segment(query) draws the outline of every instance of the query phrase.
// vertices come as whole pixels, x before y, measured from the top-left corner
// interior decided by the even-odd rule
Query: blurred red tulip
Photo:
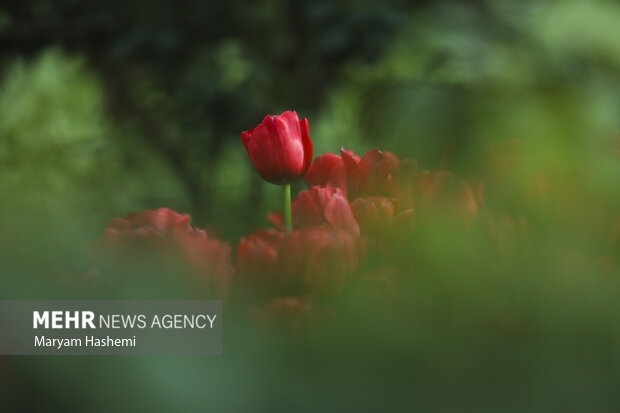
[[[226,297],[228,293],[229,284],[232,273],[232,267],[230,263],[231,248],[229,244],[218,240],[208,235],[207,231],[195,228],[180,237],[180,241],[184,248],[184,256],[190,266],[200,274],[207,276],[201,279],[209,284],[212,282],[216,291],[219,293],[219,297]]]
[[[286,284],[286,275],[279,272],[277,267],[280,248],[282,244],[285,234],[277,230],[270,229],[266,230],[259,230],[241,239],[237,248],[235,267],[235,273],[237,278],[242,280],[254,289],[264,292],[274,289],[271,294],[276,293],[279,289],[274,286],[281,286]]]
[[[360,258],[359,253],[360,244],[358,238],[345,231],[336,231],[323,227],[314,227],[295,231],[287,236],[280,252],[279,270],[287,274],[299,274],[303,277],[305,286],[310,293],[322,295],[340,292],[343,288],[346,280],[356,269]]]
[[[385,196],[391,194],[394,188],[394,176],[398,170],[399,162],[399,158],[391,152],[382,152],[377,149],[373,149],[365,154],[358,164],[357,171],[350,174],[350,182],[356,190],[352,195],[351,199],[355,199],[358,196]],[[352,167],[351,171],[356,171]]]
[[[278,116],[269,115],[265,117],[262,123],[254,129],[241,133],[241,138],[255,168],[261,177],[267,181],[279,185],[289,183],[303,177],[312,162],[313,149],[309,134],[309,124],[306,118],[300,121],[296,112],[288,111]]]
[[[320,185],[328,187],[336,187],[341,189],[348,199],[353,200],[360,196],[383,196],[388,195],[394,190],[394,176],[398,170],[399,158],[391,152],[384,152],[374,149],[368,152],[361,158],[353,152],[341,148],[341,157],[334,154],[328,154],[318,157],[309,170],[305,178],[307,185]]]
[[[351,205],[356,219],[360,226],[362,234],[374,233],[388,226],[392,221],[397,211],[397,207],[394,201],[390,199],[382,197],[366,197],[356,199]]]
[[[342,157],[333,153],[327,153],[316,158],[306,174],[304,178],[305,181],[309,187],[318,186],[324,186],[328,188],[340,188],[346,196],[347,190],[347,177],[345,169],[345,165]]]
[[[410,208],[400,212],[398,202],[392,199],[381,197],[365,197],[358,198],[351,204],[356,219],[360,226],[361,234],[367,242],[369,253],[376,258],[388,258],[402,251],[402,249],[408,245],[408,241],[413,233],[414,227],[414,210]]]
[[[361,257],[361,242],[359,238],[343,230],[335,230],[325,226],[305,228],[286,233],[270,230],[260,230],[241,240],[237,252],[235,272],[239,280],[254,292],[272,297],[286,295],[308,293],[319,296],[339,291],[343,288],[346,278],[354,272]]]
[[[148,260],[161,260],[169,258],[173,258],[193,272],[199,275],[198,281],[207,284],[212,284],[219,297],[224,297],[227,292],[229,279],[232,274],[232,268],[230,264],[230,245],[209,236],[206,231],[190,227],[191,219],[189,215],[179,214],[169,208],[161,208],[140,213],[131,213],[122,218],[115,219],[110,222],[104,233],[103,241],[109,254],[107,259],[122,258],[130,258],[136,260],[139,256]]]
[[[129,213],[124,217],[111,220],[105,230],[105,240],[109,243],[122,242],[130,238],[144,238],[161,239],[175,236],[191,230],[190,224],[191,220],[190,216],[186,214],[179,214],[172,210],[167,208],[161,208],[153,210],[146,211],[139,213]]]
[[[337,230],[343,230],[348,232],[355,236],[359,235],[359,226],[353,214],[350,204],[342,192],[340,188],[329,188],[318,186],[314,186],[308,190],[300,192],[297,198],[292,202],[293,228],[298,229],[316,226],[325,225]],[[270,221],[279,229],[284,229],[284,222],[282,214],[278,213],[272,213],[269,216]]]

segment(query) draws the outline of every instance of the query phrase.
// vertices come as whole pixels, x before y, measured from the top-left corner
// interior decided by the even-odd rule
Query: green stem
[[[288,232],[292,232],[292,221],[291,198],[291,191],[290,184],[283,184],[283,196],[284,208],[283,212],[285,221],[285,225]]]

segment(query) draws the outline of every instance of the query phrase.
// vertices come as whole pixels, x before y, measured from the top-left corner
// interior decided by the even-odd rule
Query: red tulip
[[[160,208],[153,210],[146,211],[139,213],[129,213],[124,217],[111,220],[105,230],[105,240],[109,243],[121,242],[128,239],[144,238],[159,239],[173,237],[178,234],[191,230],[190,222],[191,220],[190,216],[186,214],[179,214],[172,210],[167,208]]]
[[[361,228],[363,234],[374,233],[387,227],[393,221],[397,208],[393,200],[387,198],[377,197],[356,198],[351,204],[355,217]]]
[[[346,196],[347,190],[347,178],[344,161],[341,156],[331,153],[327,153],[316,158],[304,177],[305,181],[309,187],[318,186],[324,186],[328,188],[340,188]]]
[[[293,294],[305,294],[322,295],[341,290],[347,277],[357,268],[361,253],[361,244],[359,238],[345,231],[333,229],[323,226],[295,230],[291,233],[284,233],[273,230],[261,230],[241,240],[237,252],[235,272],[240,282],[246,284],[246,289],[268,297],[274,297]]]
[[[169,208],[161,208],[140,213],[131,213],[122,218],[118,218],[111,221],[105,231],[103,239],[108,260],[115,261],[119,258],[126,260],[136,261],[142,258],[149,262],[166,262],[170,259],[184,266],[198,276],[197,281],[201,284],[212,284],[219,298],[225,296],[227,291],[229,279],[232,273],[232,268],[229,263],[230,255],[230,244],[219,241],[208,235],[206,231],[191,227],[190,223],[191,219],[189,215],[179,214]]]
[[[295,228],[304,228],[323,225],[338,230],[343,230],[348,232],[355,236],[359,236],[359,226],[355,219],[351,206],[339,188],[328,188],[319,186],[315,186],[309,190],[300,192],[297,198],[292,202],[292,209],[293,223]],[[269,218],[274,225],[278,228],[283,229],[284,223],[282,214],[276,213],[270,213]]]
[[[288,111],[278,116],[267,115],[262,123],[254,129],[241,133],[241,138],[255,168],[261,177],[267,181],[278,185],[290,183],[304,176],[312,161],[313,149],[309,134],[309,124],[306,118],[300,121],[296,112]]]
[[[292,232],[287,238],[280,251],[279,270],[286,274],[299,274],[303,276],[303,283],[310,293],[322,295],[340,292],[343,288],[347,279],[357,267],[359,258],[359,239],[344,231],[336,231],[322,227],[313,227]]]
[[[319,185],[340,188],[351,201],[360,196],[383,196],[388,195],[394,190],[394,176],[398,170],[400,159],[391,152],[384,152],[374,149],[368,152],[361,158],[353,152],[341,148],[341,156],[330,154],[319,156],[310,168],[305,178],[307,185]]]
[[[373,149],[365,154],[363,158],[359,161],[357,171],[352,175],[354,186],[357,190],[356,196],[384,196],[392,193],[394,186],[394,179],[393,175],[397,172],[399,164],[399,158],[394,154],[388,151],[382,152],[377,149]]]
[[[367,243],[370,253],[379,254],[375,257],[383,257],[389,260],[407,245],[414,229],[414,212],[412,208],[400,210],[398,202],[392,199],[377,197],[365,197],[356,199],[351,205],[356,219],[360,225],[361,233]]]
[[[285,235],[283,232],[272,230],[260,230],[241,239],[237,248],[235,268],[236,276],[252,288],[254,293],[259,291],[263,293],[269,293],[270,288],[272,294],[279,291],[281,286],[286,284],[286,278],[277,268],[279,252]]]
[[[183,234],[179,240],[183,249],[183,256],[189,266],[201,276],[201,280],[208,284],[212,283],[219,297],[225,297],[228,293],[229,282],[232,274],[232,267],[230,263],[231,248],[228,243],[222,242],[213,237],[208,235],[207,231],[195,228]]]

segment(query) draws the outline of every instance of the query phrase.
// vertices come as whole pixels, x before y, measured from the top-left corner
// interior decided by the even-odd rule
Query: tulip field
[[[620,6],[609,0],[578,1],[360,2],[189,2],[184,7],[157,0],[151,3],[94,1],[0,7],[0,223],[0,411],[86,412],[137,411],[272,412],[620,412]],[[13,331],[1,327],[15,315],[2,311],[4,305],[29,299],[93,303],[162,301],[176,312],[157,327],[172,335],[199,320],[218,323],[218,351],[107,352],[105,348],[95,355],[6,353]],[[66,310],[54,328],[54,313],[38,307],[26,324],[51,336],[79,319]],[[214,303],[218,317],[183,317],[183,308],[205,300]],[[172,340],[154,339],[157,350],[182,348],[185,335]],[[94,311],[83,313],[80,324],[96,330]],[[76,343],[39,338],[34,343]],[[135,318],[148,327],[148,316]]]

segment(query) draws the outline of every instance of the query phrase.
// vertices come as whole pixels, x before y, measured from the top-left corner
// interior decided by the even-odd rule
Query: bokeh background
[[[0,358],[5,402],[10,411],[110,411],[118,405],[159,410],[246,411],[346,410],[425,411],[617,411],[620,404],[620,291],[614,270],[605,278],[589,266],[589,255],[619,253],[607,235],[620,208],[620,3],[608,0],[333,1],[329,0],[192,1],[138,0],[33,0],[0,4],[0,293],[3,298],[68,298],[53,275],[63,271],[78,276],[88,269],[85,252],[100,235],[109,220],[129,212],[166,206],[193,216],[193,224],[209,229],[234,246],[241,235],[268,225],[267,212],[279,209],[280,189],[261,180],[253,170],[238,134],[257,125],[265,115],[292,109],[308,119],[316,155],[346,147],[362,154],[374,146],[417,161],[422,169],[446,168],[470,180],[485,182],[485,207],[528,219],[533,233],[532,247],[544,257],[526,265],[515,260],[500,281],[478,271],[480,266],[465,267],[457,233],[430,237],[422,253],[434,264],[431,277],[413,273],[407,294],[421,317],[381,314],[358,303],[342,310],[342,321],[311,337],[267,335],[231,327],[222,358],[159,357]]]

